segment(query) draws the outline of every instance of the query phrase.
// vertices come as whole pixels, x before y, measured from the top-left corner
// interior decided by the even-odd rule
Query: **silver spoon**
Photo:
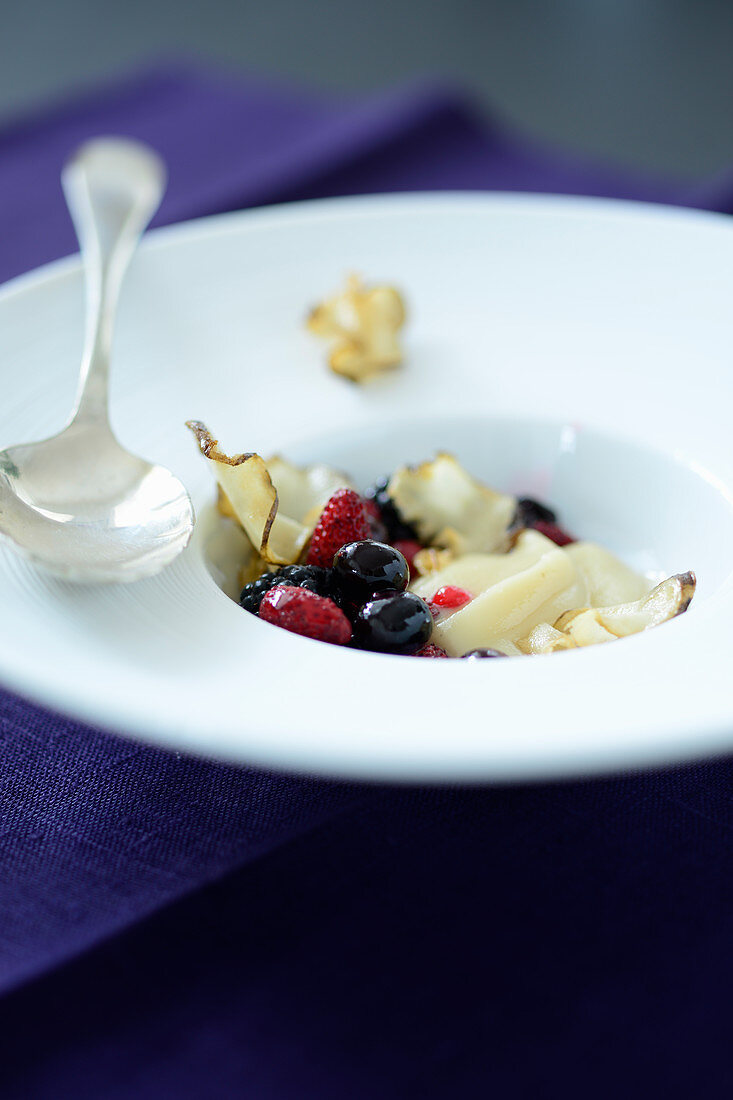
[[[134,141],[101,138],[83,145],[62,169],[62,185],[81,247],[87,290],[87,328],[76,406],[64,431],[41,442],[17,445],[0,452],[0,532],[23,554],[56,574],[78,581],[132,581],[159,571],[180,553],[190,538],[194,521],[192,503],[183,485],[165,467],[153,465],[125,450],[113,435],[108,419],[108,380],[113,322],[121,283],[134,248],[161,200],[167,176],[163,162],[153,151]]]

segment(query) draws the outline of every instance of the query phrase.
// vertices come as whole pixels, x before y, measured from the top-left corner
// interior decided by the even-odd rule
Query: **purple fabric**
[[[733,772],[727,759],[669,771],[579,783],[483,790],[384,788],[275,775],[182,757],[89,729],[0,694],[0,1096],[4,1098],[342,1098],[584,1096],[599,1092],[673,1096],[724,1095],[730,1088],[728,997],[733,973]],[[0,279],[75,250],[57,181],[62,160],[78,141],[101,132],[131,134],[155,144],[171,166],[171,185],[158,220],[167,222],[259,203],[344,193],[429,188],[514,189],[625,196],[733,211],[733,174],[692,187],[639,179],[527,144],[444,88],[416,86],[348,104],[183,68],[145,75],[0,129]],[[379,714],[378,684],[369,702]]]

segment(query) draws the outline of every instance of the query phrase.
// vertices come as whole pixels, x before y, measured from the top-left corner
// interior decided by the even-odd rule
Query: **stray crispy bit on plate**
[[[334,372],[355,382],[361,382],[399,365],[403,357],[398,335],[405,321],[405,308],[403,298],[395,288],[388,286],[365,286],[357,276],[351,275],[347,281],[346,289],[316,306],[308,316],[307,326],[311,332],[332,341],[333,345],[328,364]]]

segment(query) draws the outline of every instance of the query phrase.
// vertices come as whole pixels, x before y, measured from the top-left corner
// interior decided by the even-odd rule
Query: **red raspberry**
[[[440,658],[448,658],[447,652],[435,644],[431,643],[427,643],[413,655],[417,657]]]
[[[352,633],[351,624],[334,602],[307,589],[286,585],[276,585],[267,592],[260,604],[259,617],[264,620],[296,634],[339,645],[347,645],[351,639]]]
[[[538,520],[533,525],[534,529],[541,533],[561,547],[575,542],[576,540],[558,525],[554,523]]]
[[[469,602],[474,597],[467,591],[457,586],[451,585],[447,585],[440,588],[436,591],[432,599],[431,603],[440,608],[451,609],[457,608],[462,606]]]
[[[336,553],[345,543],[369,539],[371,535],[371,528],[368,516],[364,506],[364,501],[355,491],[345,488],[336,491],[326,504],[320,516],[313,533],[307,558],[307,564],[330,568]]]
[[[398,550],[404,556],[407,561],[411,574],[415,573],[414,562],[415,555],[423,549],[421,543],[416,540],[410,539],[398,540],[393,543],[394,548]]]

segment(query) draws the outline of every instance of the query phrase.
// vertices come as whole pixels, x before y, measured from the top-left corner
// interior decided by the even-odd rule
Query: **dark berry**
[[[505,657],[508,655],[499,650],[488,648],[479,648],[467,652],[461,656],[464,658],[475,659],[486,658]]]
[[[258,614],[262,598],[274,585],[283,584],[309,590],[321,596],[331,596],[331,570],[309,565],[286,565],[273,572],[266,572],[242,589],[239,602],[244,609],[253,614]]]
[[[550,523],[556,523],[557,515],[553,510],[540,502],[531,498],[520,498],[517,502],[517,509],[512,523],[512,527],[534,527],[537,522]]]
[[[520,498],[517,503],[517,507],[510,528],[510,532],[515,534],[524,529],[529,528],[534,529],[549,538],[559,546],[564,546],[572,543],[576,540],[557,524],[557,517],[555,512],[545,505],[531,498]]]
[[[366,603],[355,618],[354,635],[356,646],[365,649],[396,654],[413,654],[428,642],[433,626],[433,620],[427,604],[413,593],[401,592],[396,594],[380,596]]]
[[[571,544],[576,541],[570,534],[558,525],[554,523],[541,521],[537,521],[534,526],[535,530],[544,535],[560,547]]]
[[[363,494],[369,500],[375,500],[380,510],[381,516],[391,542],[402,540],[418,540],[418,535],[415,527],[404,519],[387,491],[390,476],[381,478]]]
[[[409,568],[403,555],[392,546],[371,540],[362,540],[348,543],[339,549],[333,561],[333,572],[334,584],[348,601],[358,604],[363,603],[375,594],[387,590],[404,591],[409,581]]]

